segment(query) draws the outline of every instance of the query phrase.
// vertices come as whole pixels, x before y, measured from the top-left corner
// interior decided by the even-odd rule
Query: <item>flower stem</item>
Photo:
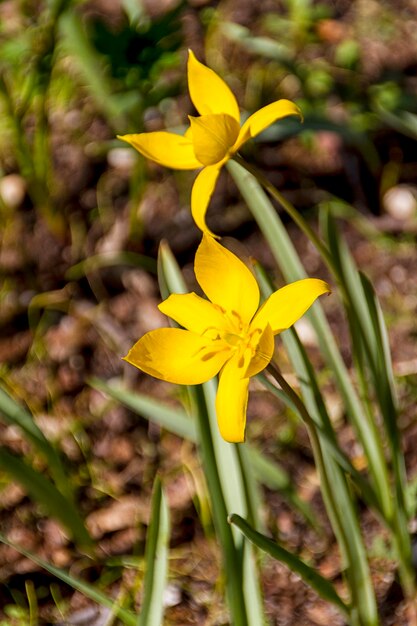
[[[228,522],[228,515],[217,465],[207,408],[202,387],[198,385],[189,388],[196,407],[197,423],[199,435],[198,439],[206,478],[212,504],[214,523],[220,540],[223,556],[223,563],[225,574],[227,595],[233,626],[248,626],[248,622],[243,589],[243,576],[242,557],[235,543],[231,528]]]
[[[235,154],[233,159],[257,179],[260,184],[282,207],[303,232],[310,239],[317,249],[330,270],[335,273],[334,263],[330,254],[327,248],[315,232],[305,220],[289,200],[286,199],[267,178],[265,175],[254,166],[245,161],[239,154]]]
[[[270,363],[267,369],[297,409],[306,426],[310,439],[315,461],[320,478],[322,494],[333,529],[335,533],[346,569],[346,577],[351,595],[351,610],[349,622],[351,626],[375,626],[379,625],[373,588],[354,503],[342,471],[326,453],[326,442],[322,440],[313,419],[310,415],[303,401],[285,379],[276,365]]]

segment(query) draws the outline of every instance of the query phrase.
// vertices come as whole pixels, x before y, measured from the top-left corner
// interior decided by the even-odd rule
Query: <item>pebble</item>
[[[18,208],[23,202],[26,192],[26,184],[23,178],[17,174],[9,174],[0,179],[0,195],[2,200],[9,208],[14,209]]]
[[[393,217],[399,220],[407,220],[413,217],[417,212],[417,188],[406,185],[397,185],[388,190],[384,195],[383,200],[383,204],[386,211]]]

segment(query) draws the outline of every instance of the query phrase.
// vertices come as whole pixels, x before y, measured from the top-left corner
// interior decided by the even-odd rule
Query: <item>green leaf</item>
[[[56,450],[44,435],[35,422],[32,415],[21,406],[4,388],[0,387],[0,417],[9,424],[16,426],[21,430],[26,440],[30,442],[48,463],[48,467],[55,482],[58,488],[68,499],[72,500],[73,496],[70,482],[60,456]]]
[[[151,508],[151,516],[148,530],[145,554],[145,572],[141,610],[137,622],[137,626],[161,626],[163,617],[163,594],[166,584],[168,565],[168,546],[170,530],[169,511],[159,477],[157,477],[154,486]]]
[[[139,415],[160,426],[173,434],[190,441],[196,443],[197,439],[196,426],[196,417],[188,415],[184,410],[171,408],[159,401],[138,392],[133,392],[123,387],[109,384],[99,379],[94,378],[89,380],[89,384],[94,388],[104,393]],[[272,489],[277,489],[286,499],[290,505],[300,512],[313,527],[318,528],[319,524],[313,512],[306,501],[301,500],[295,490],[289,474],[277,463],[249,444],[245,444],[248,455],[248,466],[258,481]]]
[[[40,505],[53,517],[60,521],[68,530],[79,545],[86,547],[91,546],[91,539],[77,510],[72,501],[67,499],[55,486],[55,485],[32,467],[16,456],[12,454],[4,447],[0,447],[0,469],[7,473],[16,481],[20,483],[30,496],[34,500]]]
[[[250,511],[258,520],[258,509],[251,511],[251,506],[255,497],[255,484],[251,484],[251,493],[244,489],[250,487],[244,473],[248,470],[239,464],[239,458],[236,445],[229,444],[222,439],[218,430],[215,403],[217,384],[214,379],[203,385],[187,389],[197,412],[195,422],[198,426],[197,446],[200,452],[205,472],[212,505],[213,515],[223,552],[223,560],[227,580],[228,600],[233,622],[241,624],[251,623],[264,624],[264,619],[257,567],[252,551],[241,552],[241,542],[233,535],[227,522],[227,511],[236,510],[246,514]],[[167,244],[163,243],[160,248],[158,259],[158,272],[161,294],[164,298],[171,293],[183,293],[187,290],[179,267]],[[250,494],[251,500],[246,499]]]
[[[110,608],[113,614],[117,616],[126,626],[136,626],[136,617],[129,611],[121,607],[114,601],[109,598],[109,595],[99,591],[96,587],[77,578],[65,571],[52,565],[35,554],[16,544],[8,540],[4,535],[0,533],[0,541],[18,552],[29,559],[48,572],[74,589],[80,592],[98,604]]]
[[[330,212],[326,211],[322,220],[326,237],[344,295],[344,303],[350,326],[354,353],[357,360],[358,368],[361,368],[365,357],[372,375],[374,389],[384,419],[389,445],[398,451],[399,439],[392,370],[386,335],[386,331],[382,329],[383,319],[371,285],[365,278],[360,276],[355,263],[346,244],[340,234],[335,221]],[[393,514],[393,504],[387,465],[384,455],[384,445],[380,430],[370,409],[364,411],[363,418],[353,423],[367,458],[370,471],[385,519],[389,522]],[[365,383],[365,377],[362,372],[362,378]]]
[[[275,559],[285,564],[290,570],[298,575],[325,600],[335,605],[346,615],[350,614],[349,608],[339,596],[331,582],[325,578],[315,570],[295,555],[251,527],[246,520],[236,514],[232,514],[229,519],[230,523],[238,527],[247,539],[259,548],[266,552]]]
[[[346,477],[326,446],[326,441],[321,439],[316,452],[316,462],[323,456],[319,469],[323,480],[322,490],[328,511],[347,569],[347,574],[353,603],[356,603],[360,617],[366,623],[376,625],[378,620],[375,596],[354,503],[353,495],[346,482]],[[273,255],[286,280],[290,282],[304,278],[306,272],[282,222],[266,194],[254,176],[248,172],[235,162],[229,161],[227,166],[269,245]],[[321,352],[329,368],[333,373],[348,413],[354,423],[358,423],[363,417],[363,409],[350,379],[345,365],[319,302],[316,302],[307,314],[317,334]],[[301,385],[305,405],[313,420],[330,433],[332,427],[321,395],[313,392],[304,354],[300,349],[302,344],[296,345],[293,340],[291,345],[286,344],[287,350]],[[289,342],[297,336],[293,333],[282,333],[283,342]],[[329,255],[320,241],[320,250]],[[291,206],[291,214],[297,213]]]
[[[286,281],[292,282],[306,277],[306,272],[298,255],[281,220],[266,194],[253,176],[247,172],[237,163],[233,161],[228,161],[227,166],[269,245],[274,258]],[[363,409],[351,381],[332,332],[324,315],[320,302],[316,302],[307,314],[317,334],[321,352],[330,370],[333,374],[343,399],[346,410],[355,424],[360,424],[363,419]]]
[[[122,266],[127,266],[140,267],[149,272],[156,273],[156,265],[154,259],[148,257],[144,255],[138,254],[131,252],[121,251],[119,252],[112,252],[94,255],[87,258],[68,269],[65,276],[68,280],[78,280],[88,274],[107,267]]]
[[[171,408],[165,405],[161,402],[138,392],[133,392],[120,386],[111,385],[94,377],[88,381],[89,385],[116,400],[137,414],[157,424],[168,431],[182,438],[195,442],[197,439],[195,419],[187,414],[184,410]]]
[[[94,98],[96,104],[106,116],[109,123],[116,128],[121,122],[121,117],[130,103],[126,102],[119,96],[115,95],[112,82],[102,56],[95,50],[86,32],[81,18],[76,11],[69,11],[60,18],[61,39],[66,51],[72,55],[85,82],[88,89]],[[138,98],[141,96],[138,91]]]

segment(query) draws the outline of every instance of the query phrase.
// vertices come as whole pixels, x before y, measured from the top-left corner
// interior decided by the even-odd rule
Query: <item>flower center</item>
[[[240,128],[239,124],[232,116],[225,114],[209,114],[198,117],[190,117],[191,128],[194,151],[196,158],[205,166],[216,164],[223,160],[228,154],[235,143],[239,133]]]
[[[222,309],[224,320],[224,326],[221,328],[212,327],[205,330],[204,335],[211,340],[210,347],[207,347],[207,354],[211,355],[220,351],[226,351],[230,353],[230,356],[238,355],[238,366],[244,372],[257,353],[261,336],[263,331],[259,328],[251,329],[248,325],[243,323],[239,314],[235,311],[226,311]]]

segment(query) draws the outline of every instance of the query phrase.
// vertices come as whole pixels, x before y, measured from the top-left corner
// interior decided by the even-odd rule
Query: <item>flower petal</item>
[[[117,138],[130,144],[143,155],[147,158],[154,161],[159,164],[174,169],[197,169],[202,165],[197,159],[195,155],[192,141],[190,136],[185,136],[163,131],[119,136]]]
[[[211,349],[213,342],[195,333],[185,330],[173,328],[164,328],[151,331],[144,335],[131,349],[124,359],[146,373],[165,381],[180,384],[199,384],[207,381],[217,374],[230,355],[225,352],[216,352]]]
[[[225,365],[220,374],[216,400],[216,407],[217,419],[220,433],[225,440],[229,442],[239,443],[245,441],[246,414],[248,399],[248,394],[249,378],[241,378],[241,373],[237,365],[237,356],[233,356]]]
[[[234,144],[239,134],[240,125],[234,118],[227,114],[210,114],[197,117],[189,116],[192,130],[192,137],[195,155],[200,162],[204,165],[211,165],[219,163],[227,154]]]
[[[274,336],[270,325],[268,323],[267,325],[260,334],[258,344],[256,345],[255,352],[252,357],[244,375],[246,377],[250,377],[254,376],[267,367],[271,360],[274,352]]]
[[[191,198],[191,212],[194,220],[198,228],[211,236],[215,236],[207,226],[206,224],[205,217],[210,200],[215,188],[216,182],[220,172],[220,167],[216,165],[205,167],[197,176],[192,187]]]
[[[243,324],[248,324],[257,309],[259,302],[259,289],[255,278],[247,266],[236,256],[217,242],[210,236],[204,234],[196,253],[194,267],[197,280],[209,300],[223,308],[228,313],[236,317],[236,323],[240,319]]]
[[[223,113],[230,115],[238,122],[240,122],[239,108],[235,96],[225,82],[212,70],[198,61],[193,52],[189,49],[188,68],[188,83],[191,100],[200,115]]]
[[[243,124],[233,150],[236,151],[247,141],[260,133],[276,121],[286,116],[297,115],[302,119],[302,114],[298,106],[289,100],[281,99],[262,108],[249,117]]]
[[[172,294],[158,306],[161,312],[173,319],[179,324],[188,330],[201,335],[211,329],[219,329],[224,327],[226,318],[220,309],[207,300],[194,293],[188,293],[186,294]]]
[[[307,278],[289,284],[271,294],[259,310],[252,322],[251,327],[254,328],[258,327],[262,328],[269,323],[272,329],[274,335],[292,326],[308,309],[320,295],[331,292],[328,284],[322,280],[318,279]]]

